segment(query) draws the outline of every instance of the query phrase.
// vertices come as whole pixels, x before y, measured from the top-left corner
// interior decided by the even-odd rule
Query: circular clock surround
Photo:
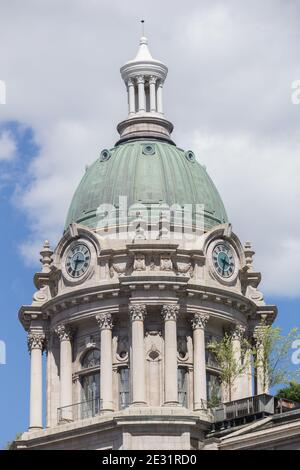
[[[226,240],[222,239],[218,239],[211,243],[208,250],[208,257],[212,275],[220,281],[227,284],[235,282],[238,272],[238,258],[235,250],[231,244]]]
[[[65,276],[73,281],[81,281],[89,271],[91,264],[91,251],[89,245],[84,241],[73,241],[66,251],[63,262],[63,269]]]

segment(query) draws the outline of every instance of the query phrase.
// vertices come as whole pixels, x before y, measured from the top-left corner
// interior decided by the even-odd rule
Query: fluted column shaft
[[[144,111],[146,110],[145,101],[145,83],[144,76],[139,76],[137,77],[138,91],[138,110],[140,111]]]
[[[39,332],[29,332],[28,337],[28,348],[31,356],[30,379],[30,408],[29,429],[35,429],[43,427],[42,420],[42,355],[45,342],[45,335]]]
[[[135,94],[134,83],[133,79],[129,78],[128,81],[127,86],[128,84],[128,90],[129,108],[129,114],[131,115],[135,113]]]
[[[201,312],[196,312],[192,318],[193,338],[193,349],[194,375],[193,379],[194,387],[194,411],[199,410],[204,408],[206,404],[207,398],[206,375],[205,346],[205,327],[209,319],[209,315],[205,313]]]
[[[156,112],[156,77],[151,76],[149,80],[150,94],[150,112]]]
[[[165,304],[162,309],[162,314],[164,321],[164,357],[165,361],[164,368],[165,405],[171,405],[178,404],[178,389],[177,366],[177,317],[179,310],[179,306],[170,304],[171,305]]]
[[[113,389],[112,382],[113,378],[112,359],[112,330],[113,324],[112,315],[109,313],[103,313],[96,316],[100,329],[100,346],[101,350],[100,355],[100,391],[101,407],[102,411],[113,411]]]
[[[244,398],[248,397],[253,396],[252,375],[252,356],[251,349],[247,348],[245,355],[244,362],[245,360],[245,370],[243,374],[243,378],[242,397],[240,398]]]
[[[73,415],[71,406],[73,401],[72,398],[72,342],[73,331],[69,326],[65,325],[59,325],[55,330],[60,340],[60,407],[64,409],[61,410],[61,418],[67,420],[72,420]]]
[[[257,354],[256,361],[256,394],[261,394],[268,393],[269,389],[269,385],[268,381],[267,372],[264,365],[264,357],[265,353],[264,348],[264,336],[265,332],[263,326],[259,326],[254,333],[254,337],[256,342],[256,356]]]
[[[245,331],[245,328],[241,325],[236,325],[232,332],[232,340],[233,356],[238,368],[241,368],[242,364],[241,346],[241,342]],[[236,377],[232,386],[231,395],[231,399],[234,400],[242,398],[243,394],[243,386],[244,386],[242,373],[240,373],[238,377]]]
[[[130,305],[129,310],[131,320],[132,350],[131,358],[132,378],[132,405],[146,405],[145,380],[145,359],[144,336],[144,320],[146,313],[146,306],[142,304],[137,304],[135,305]]]

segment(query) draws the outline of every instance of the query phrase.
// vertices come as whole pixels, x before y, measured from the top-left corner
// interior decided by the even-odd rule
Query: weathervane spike
[[[141,20],[142,30],[142,36],[144,36],[144,23],[145,23],[144,19]]]

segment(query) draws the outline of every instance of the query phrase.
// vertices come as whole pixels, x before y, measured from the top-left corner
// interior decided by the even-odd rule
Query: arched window
[[[99,365],[100,365],[100,351],[97,349],[93,349],[88,352],[87,352],[83,358],[82,363],[82,367],[83,369],[95,367]]]
[[[88,370],[100,365],[100,353],[98,349],[93,349],[85,354],[81,363],[82,369],[87,371],[81,376],[82,398],[81,415],[82,419],[94,416],[99,413],[100,409],[100,368],[96,371],[90,371]]]

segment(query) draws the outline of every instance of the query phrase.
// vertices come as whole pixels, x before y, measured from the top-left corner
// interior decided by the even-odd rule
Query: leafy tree
[[[290,367],[290,349],[293,341],[300,338],[298,332],[298,328],[292,328],[286,336],[281,334],[281,328],[266,324],[263,320],[258,329],[257,342],[253,349],[254,362],[255,370],[260,370],[262,375],[263,389],[267,390],[268,388],[278,384],[286,384],[293,380],[299,373],[299,371],[293,372]]]
[[[296,382],[292,381],[291,381],[288,386],[277,391],[276,396],[279,398],[283,398],[295,401],[300,403],[300,384]]]
[[[219,374],[220,381],[224,386],[227,393],[230,402],[232,398],[232,393],[235,380],[244,372],[248,365],[246,361],[240,362],[236,357],[234,353],[233,338],[232,334],[226,332],[221,340],[215,340],[208,344],[208,348],[214,355],[217,363],[220,369],[220,376]],[[247,340],[242,340],[242,348],[245,344]]]

